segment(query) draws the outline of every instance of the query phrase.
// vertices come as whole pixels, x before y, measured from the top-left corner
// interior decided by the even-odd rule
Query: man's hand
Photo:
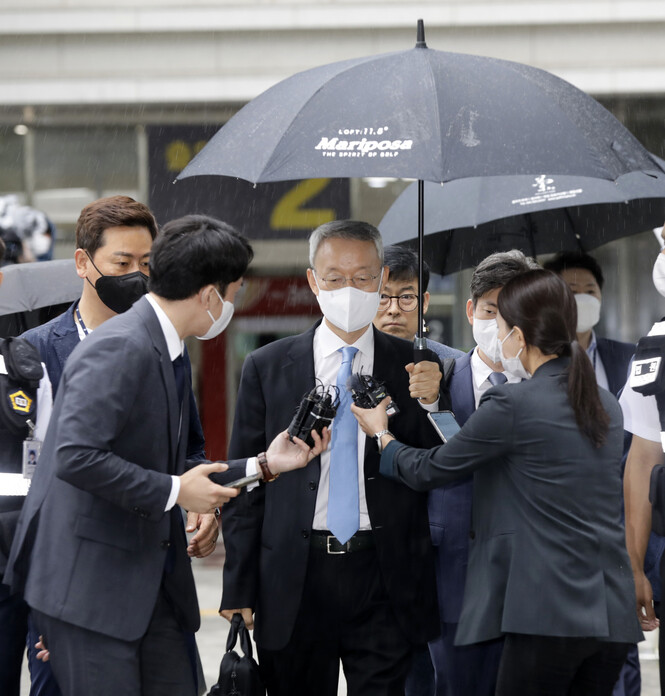
[[[191,512],[204,513],[210,513],[225,503],[231,498],[237,496],[239,492],[237,489],[219,486],[209,479],[209,475],[222,472],[228,469],[227,465],[221,462],[214,462],[197,465],[180,476],[180,490],[176,502],[183,508]]]
[[[287,430],[277,435],[270,445],[266,453],[268,467],[273,474],[281,473],[303,467],[327,448],[330,441],[330,434],[327,426],[320,437],[315,430],[310,431],[315,442],[311,450],[306,443],[298,438],[291,442]]]
[[[430,361],[422,361],[416,364],[410,363],[404,367],[410,376],[409,381],[409,389],[411,398],[419,399],[423,404],[431,404],[438,400],[439,396],[440,383],[442,378],[442,374],[438,364]]]
[[[387,395],[375,408],[369,409],[361,408],[351,403],[351,410],[358,421],[365,434],[371,437],[378,432],[388,428],[388,417],[386,411],[387,406],[391,401],[391,397]]]
[[[203,558],[209,555],[214,551],[219,532],[218,522],[215,513],[209,513],[203,514],[192,512],[188,512],[186,530],[189,533],[199,530],[191,539],[187,548],[187,552],[190,557]]]
[[[38,641],[34,646],[38,651],[36,655],[37,659],[43,662],[48,662],[50,658],[50,652],[45,646],[43,637],[41,634]]]
[[[650,631],[659,627],[659,622],[655,615],[653,603],[653,596],[651,584],[642,570],[634,573],[635,586],[636,590],[636,605],[641,627],[643,631]]]
[[[241,614],[244,622],[247,629],[254,629],[253,612],[251,608],[243,608],[241,609],[235,609],[223,610],[219,612],[221,616],[231,622],[234,614],[239,613]]]

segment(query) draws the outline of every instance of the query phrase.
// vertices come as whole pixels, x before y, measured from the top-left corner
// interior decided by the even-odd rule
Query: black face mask
[[[117,276],[105,275],[101,273],[88,254],[91,262],[100,275],[94,286],[101,301],[114,312],[119,314],[126,311],[147,292],[148,276],[139,271]]]

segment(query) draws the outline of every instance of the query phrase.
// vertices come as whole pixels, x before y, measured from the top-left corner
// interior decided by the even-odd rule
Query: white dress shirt
[[[342,361],[341,348],[348,345],[329,328],[324,320],[315,331],[313,347],[315,377],[325,386],[336,384],[337,375]],[[327,515],[330,473],[330,448],[321,454],[320,459],[321,470],[312,529],[328,530]],[[352,373],[372,374],[374,359],[374,336],[371,324],[360,338],[352,346],[358,349],[352,360]],[[359,530],[371,529],[365,493],[364,466],[365,435],[358,425],[358,469],[359,513]],[[334,437],[334,420],[331,430],[332,439]]]
[[[472,354],[470,363],[472,374],[473,387],[475,406],[477,410],[482,396],[492,385],[489,380],[489,376],[494,370],[487,365],[478,354],[478,347],[476,347]],[[507,372],[503,372],[507,378],[507,382],[511,383],[520,382],[521,378],[513,375]]]

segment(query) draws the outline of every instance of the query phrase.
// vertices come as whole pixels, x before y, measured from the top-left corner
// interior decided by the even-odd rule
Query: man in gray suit
[[[247,241],[228,225],[204,216],[189,216],[167,224],[150,251],[150,292],[125,313],[107,321],[73,351],[63,373],[41,457],[20,519],[5,578],[14,588],[22,590],[50,652],[55,677],[66,696],[144,696],[164,693],[191,696],[198,691],[191,656],[196,646],[187,636],[199,628],[200,618],[180,508],[207,514],[236,494],[234,490],[217,485],[209,476],[223,480],[227,465],[217,462],[188,467],[186,460],[189,399],[190,377],[182,361],[184,337],[212,338],[224,330],[232,315],[234,298],[253,253]],[[265,479],[309,457],[309,450],[278,436],[265,455],[258,458]],[[252,459],[229,463],[228,480],[240,477],[256,466]]]

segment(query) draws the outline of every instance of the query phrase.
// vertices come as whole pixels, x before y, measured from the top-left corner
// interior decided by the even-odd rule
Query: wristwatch
[[[388,429],[384,429],[374,434],[373,437],[376,441],[377,447],[379,454],[381,454],[383,449],[382,444],[382,439],[381,441],[382,436],[388,434],[392,436],[392,433]]]

